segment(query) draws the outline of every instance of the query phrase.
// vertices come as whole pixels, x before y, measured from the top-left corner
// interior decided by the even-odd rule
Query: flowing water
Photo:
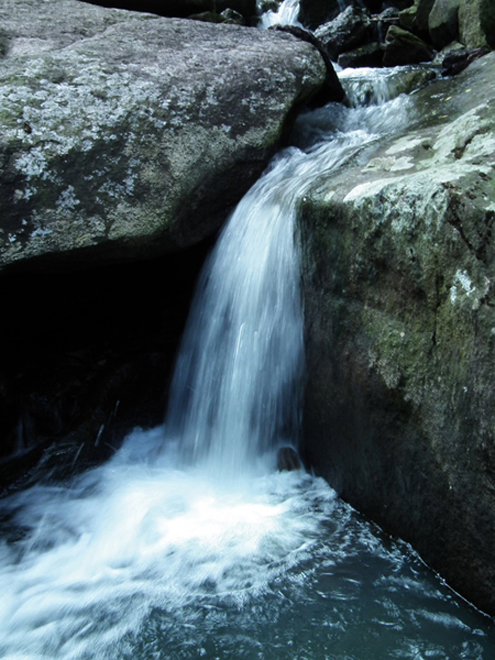
[[[270,10],[262,13],[260,17],[260,27],[267,28],[276,25],[295,25],[300,26],[298,19],[300,4],[299,0],[283,0],[276,10]]]
[[[162,427],[132,433],[111,461],[64,484],[40,485],[2,501],[3,537],[0,547],[0,657],[12,660],[112,660],[225,659],[371,660],[388,658],[488,660],[495,657],[495,633],[492,622],[455,595],[424,565],[407,544],[391,540],[340,500],[324,481],[301,471],[276,472],[276,447],[296,442],[304,367],[298,249],[294,222],[298,202],[317,177],[365,155],[381,137],[407,123],[410,110],[405,96],[375,106],[348,108],[334,104],[307,114],[297,122],[293,146],[283,151],[236,209],[212,254],[201,280],[178,361],[166,421]],[[383,99],[387,72],[363,74]],[[361,98],[356,73],[342,73],[351,97]]]

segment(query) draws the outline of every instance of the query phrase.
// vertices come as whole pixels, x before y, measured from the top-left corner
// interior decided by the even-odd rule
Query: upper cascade
[[[298,19],[300,8],[300,0],[283,0],[276,9],[270,9],[262,13],[262,7],[259,8],[260,16],[260,27],[267,28],[276,25],[291,25],[302,26]]]

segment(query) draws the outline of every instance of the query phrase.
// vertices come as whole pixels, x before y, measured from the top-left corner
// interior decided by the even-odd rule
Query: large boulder
[[[234,205],[261,172],[280,141],[296,110],[318,91],[327,74],[324,63],[316,48],[289,35],[230,25],[216,25],[102,8],[72,0],[20,0],[0,4],[4,48],[0,76],[0,267],[48,255],[85,262],[146,257],[193,244],[216,231]]]
[[[428,23],[430,38],[433,45],[440,50],[458,38],[459,29],[458,18],[458,13],[461,0],[435,0],[434,4],[428,18]]]
[[[361,8],[349,6],[333,20],[321,26],[315,31],[315,35],[326,47],[330,57],[335,62],[339,55],[344,52],[358,47],[371,40],[373,33],[373,29],[369,13]]]
[[[416,35],[395,25],[391,25],[386,33],[383,61],[384,66],[398,66],[410,64],[415,64],[432,60],[435,54],[432,48]]]
[[[301,204],[300,219],[304,242],[304,275],[308,378],[304,418],[304,457],[351,503],[380,523],[387,531],[409,540],[455,589],[490,614],[495,612],[495,307],[495,52],[477,60],[455,78],[442,80],[413,94],[409,128],[362,153],[353,165],[330,175],[322,174]]]
[[[495,3],[491,0],[461,0],[458,17],[459,23],[460,41],[468,48],[495,48]]]

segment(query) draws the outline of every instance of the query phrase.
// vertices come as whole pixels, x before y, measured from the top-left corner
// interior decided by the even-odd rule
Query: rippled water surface
[[[160,428],[132,433],[110,462],[63,484],[40,485],[1,501],[0,586],[0,657],[18,660],[222,659],[379,660],[387,658],[492,660],[495,656],[494,624],[451,592],[418,558],[406,544],[392,541],[337,498],[326,482],[300,471],[276,472],[276,447],[296,443],[304,365],[295,217],[298,202],[317,177],[360,157],[383,136],[408,122],[408,100],[400,97],[378,106],[349,108],[331,105],[302,117],[295,130],[294,145],[278,156],[267,172],[242,201],[224,231],[202,277],[178,361],[166,423]]]
[[[302,659],[447,658],[489,659],[495,657],[495,635],[490,621],[464,603],[424,566],[407,545],[393,542],[337,498],[325,482],[299,471],[280,473],[273,470],[273,455],[261,456],[245,478],[225,485],[201,466],[177,469],[177,449],[172,442],[166,452],[162,452],[163,428],[148,432],[135,432],[112,462],[76,479],[70,486],[38,487],[3,503],[11,515],[10,534],[17,542],[5,542],[1,549],[0,658],[130,658],[148,660],[159,658],[298,658]]]

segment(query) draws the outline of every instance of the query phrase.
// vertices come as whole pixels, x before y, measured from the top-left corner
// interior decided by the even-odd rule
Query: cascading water
[[[294,210],[298,187],[288,174],[291,167],[289,155],[281,157],[241,202],[224,231],[203,274],[190,317],[172,386],[167,424],[168,432],[181,438],[181,451],[196,461],[207,461],[210,469],[217,469],[223,476],[244,473],[254,459],[285,437],[295,441],[299,424],[299,405],[303,355],[302,318],[299,284],[299,261],[294,238]]]
[[[365,163],[366,148],[407,121],[408,99],[399,97],[378,107],[327,106],[299,119],[294,134],[294,146],[284,151],[239,205],[225,229],[202,278],[177,367],[166,423],[160,428],[132,433],[110,462],[65,484],[38,486],[5,499],[1,504],[5,540],[0,544],[0,657],[12,660],[124,660],[194,659],[199,658],[342,660],[449,658],[484,660],[495,657],[495,636],[492,623],[458,598],[427,570],[407,545],[391,541],[342,502],[324,482],[301,471],[281,473],[274,471],[274,451],[279,443],[295,440],[303,359],[297,244],[294,223],[298,202],[317,177],[359,157]]]
[[[300,25],[298,18],[300,8],[300,4],[299,0],[283,0],[280,4],[277,10],[271,10],[261,13],[260,20],[260,27],[267,28],[276,25]]]

